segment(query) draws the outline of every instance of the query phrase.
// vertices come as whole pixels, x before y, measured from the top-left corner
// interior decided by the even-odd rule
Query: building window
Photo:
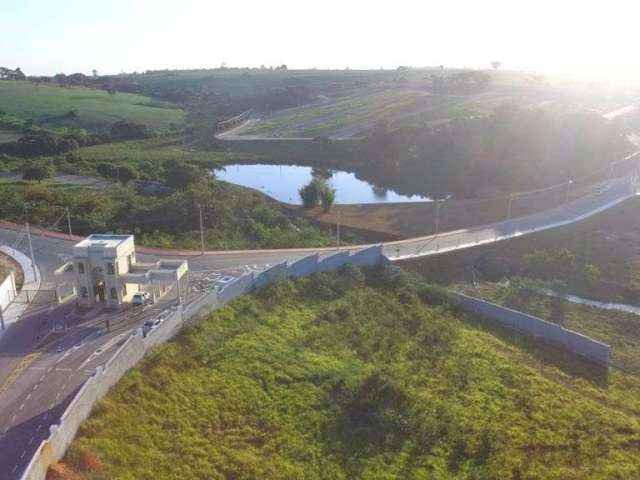
[[[82,262],[78,262],[78,273],[80,274],[84,274],[85,272],[84,263]]]
[[[111,288],[110,290],[112,300],[113,299],[117,299],[117,290],[116,288]]]
[[[108,264],[107,262],[107,272],[109,275],[113,275],[114,273],[114,267],[113,263],[109,262]]]
[[[88,292],[87,287],[81,287],[81,297],[83,298],[87,298],[88,294]],[[80,263],[79,265],[81,265]]]

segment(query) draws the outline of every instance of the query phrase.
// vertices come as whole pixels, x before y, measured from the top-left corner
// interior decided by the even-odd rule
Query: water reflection
[[[318,176],[327,179],[328,183],[336,190],[336,203],[342,204],[419,202],[430,201],[429,197],[401,195],[391,190],[378,187],[356,178],[354,174],[342,171],[334,171],[327,169],[286,165],[230,165],[223,169],[215,170],[215,175],[218,179],[239,185],[259,190],[280,201],[293,204],[302,204],[298,192],[299,188],[309,183],[313,176]]]

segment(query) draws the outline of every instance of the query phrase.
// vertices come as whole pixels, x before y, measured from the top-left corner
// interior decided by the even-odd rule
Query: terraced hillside
[[[93,132],[107,132],[113,123],[120,120],[143,123],[154,129],[168,130],[172,124],[181,125],[184,120],[184,111],[172,104],[155,100],[141,95],[122,93],[111,95],[105,91],[78,87],[66,88],[23,81],[10,81],[2,80],[0,84],[0,108],[4,114],[19,118],[25,121],[30,120],[46,128],[66,127],[83,128]]]
[[[469,97],[444,95],[432,95],[422,90],[407,88],[393,88],[391,89],[376,89],[339,98],[321,101],[313,105],[285,110],[259,119],[238,132],[242,135],[274,137],[312,137],[322,135],[341,137],[350,137],[369,133],[379,121],[385,121],[393,125],[415,122],[426,123],[479,114],[486,109],[481,103],[470,101]]]
[[[619,371],[603,372],[581,360],[510,333],[484,326],[439,303],[443,298],[432,288],[395,270],[360,271],[350,268],[336,274],[321,274],[295,282],[278,283],[259,293],[238,299],[163,347],[125,376],[85,423],[62,464],[53,468],[65,478],[115,479],[134,478],[175,479],[348,479],[626,479],[640,476],[640,396],[640,378]]]

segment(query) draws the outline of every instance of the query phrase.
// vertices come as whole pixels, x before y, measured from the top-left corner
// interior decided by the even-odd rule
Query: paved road
[[[84,312],[68,304],[53,309],[48,305],[31,305],[24,319],[12,326],[0,339],[0,479],[17,479],[42,439],[46,437],[51,425],[56,424],[73,394],[98,365],[103,365],[132,331],[173,301],[174,294],[169,291],[163,303],[141,310],[130,307],[117,311],[96,310]],[[630,177],[612,180],[607,187],[548,211],[481,227],[383,244],[383,252],[393,260],[409,259],[506,239],[569,223],[606,209],[636,195],[636,185]],[[312,253],[328,255],[336,252],[335,248],[299,249],[210,252],[200,255],[196,252],[178,252],[171,250],[139,249],[138,260],[145,262],[160,257],[187,258],[195,280],[211,271],[254,267],[297,259]],[[42,275],[41,289],[54,289],[53,270],[70,257],[75,240],[35,235],[33,241],[35,256]],[[0,228],[0,243],[12,245],[20,238],[19,232]],[[345,247],[343,251],[357,251],[368,246]],[[14,246],[26,253],[27,247],[24,241]],[[107,317],[112,322],[110,331],[104,330]],[[65,325],[65,330],[56,331],[54,325]]]

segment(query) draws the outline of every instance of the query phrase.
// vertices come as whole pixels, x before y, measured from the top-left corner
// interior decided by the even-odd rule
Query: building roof
[[[110,234],[93,234],[76,244],[75,247],[87,247],[98,246],[106,248],[115,248],[124,242],[130,239],[133,239],[133,235],[129,235],[123,234],[124,235]]]

